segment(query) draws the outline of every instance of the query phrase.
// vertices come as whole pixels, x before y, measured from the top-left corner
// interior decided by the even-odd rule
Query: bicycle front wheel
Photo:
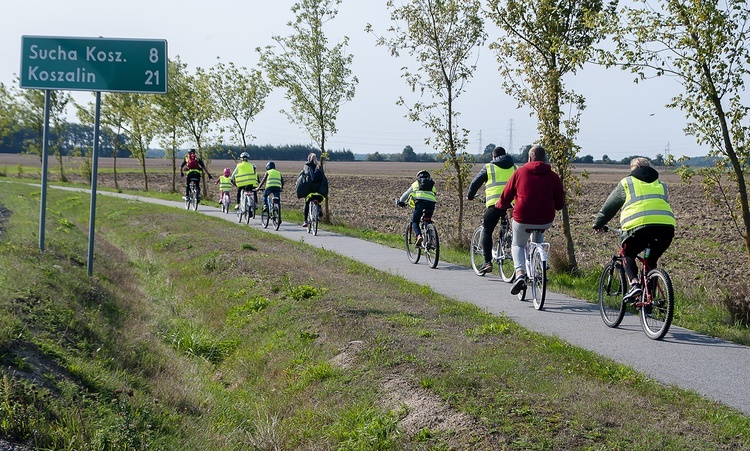
[[[484,263],[484,254],[481,239],[482,234],[483,230],[483,226],[480,226],[475,229],[472,236],[470,248],[470,254],[472,267],[475,274],[479,276],[485,275],[478,270]]]
[[[547,264],[543,257],[543,250],[538,246],[532,256],[533,276],[529,282],[531,285],[533,305],[538,311],[543,309],[546,296],[547,274]]]
[[[411,222],[408,222],[405,232],[405,245],[408,258],[410,262],[415,264],[418,263],[421,255],[421,248],[415,245],[416,235],[414,234]]]
[[[604,268],[601,274],[598,289],[598,302],[600,314],[603,321],[608,327],[615,328],[620,324],[624,317],[626,309],[626,304],[623,299],[627,286],[624,271],[620,264],[610,261]]]
[[[498,241],[495,245],[496,253],[496,260],[498,264],[501,277],[504,282],[513,282],[515,278],[515,266],[513,260],[511,251],[512,243],[512,228],[510,225],[506,230],[502,230]]]
[[[640,317],[642,326],[644,331],[649,338],[655,340],[660,340],[666,335],[673,319],[674,311],[674,296],[672,283],[668,275],[664,270],[658,269],[652,269],[647,276],[647,287],[642,298],[648,303],[640,308]]]
[[[440,249],[438,233],[434,224],[430,223],[426,224],[424,232],[425,236],[425,253],[429,266],[434,269],[438,266]]]

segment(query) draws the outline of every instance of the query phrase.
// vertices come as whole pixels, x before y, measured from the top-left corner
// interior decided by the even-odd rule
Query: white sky
[[[291,30],[286,23],[294,18],[290,10],[294,0],[213,0],[209,2],[194,0],[0,0],[3,22],[0,32],[0,82],[10,85],[20,70],[22,35],[151,39],[167,39],[170,59],[179,56],[191,72],[197,67],[209,68],[218,60],[252,68],[257,65],[258,56],[254,48],[274,44],[271,35],[289,36]],[[385,48],[375,46],[375,36],[363,32],[367,23],[372,23],[376,32],[384,34],[390,20],[385,0],[345,0],[340,7],[338,16],[327,24],[326,32],[330,43],[338,42],[343,35],[350,38],[349,53],[354,55],[353,73],[360,79],[354,100],[342,106],[337,121],[338,133],[327,143],[330,150],[348,149],[355,153],[400,153],[407,144],[418,153],[435,152],[423,144],[429,131],[403,117],[407,110],[394,104],[400,95],[408,99],[411,93],[400,76],[402,66],[415,67],[407,58],[392,58]],[[582,148],[579,155],[607,156],[617,160],[633,155],[654,156],[658,153],[695,156],[707,153],[695,145],[695,139],[683,134],[685,120],[681,112],[663,107],[680,89],[674,80],[655,80],[634,84],[629,73],[589,66],[568,80],[568,85],[587,98],[587,107],[582,116],[578,143]],[[518,109],[514,100],[503,93],[494,55],[486,46],[480,53],[477,73],[458,102],[459,126],[470,130],[469,152],[478,153],[490,142],[510,149],[512,123],[512,150],[515,154],[521,146],[532,143],[537,137],[536,122],[525,109]],[[278,111],[289,106],[281,91],[274,91],[267,100],[266,107],[250,127],[257,145],[309,144],[312,140],[302,131]],[[93,100],[89,93],[73,93],[79,103]],[[490,32],[490,40],[496,39],[498,34]]]

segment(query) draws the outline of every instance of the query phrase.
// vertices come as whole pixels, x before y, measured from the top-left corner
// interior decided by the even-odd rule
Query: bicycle
[[[537,242],[543,234],[545,230],[541,229],[526,229],[531,233],[525,250],[526,262],[526,271],[527,285],[518,294],[518,298],[523,301],[525,299],[528,287],[531,286],[531,299],[536,310],[543,310],[546,295],[548,262],[548,256],[550,248],[550,243],[546,242]]]
[[[222,213],[229,213],[230,211],[230,207],[231,201],[230,196],[228,192],[222,192],[221,197],[220,203],[221,205]]]
[[[420,258],[423,252],[427,259],[429,266],[434,269],[438,266],[440,248],[438,232],[430,217],[423,214],[420,221],[420,229],[423,240],[420,246],[416,246],[416,237],[412,225],[411,220],[408,221],[405,232],[405,244],[407,255],[410,261],[415,264],[419,262]]]
[[[280,206],[280,199],[273,194],[269,194],[266,199],[266,205],[261,214],[261,221],[264,228],[268,227],[269,223],[273,224],[275,230],[279,229],[281,223]]]
[[[512,240],[512,218],[508,218],[507,224],[502,224],[493,231],[493,242],[491,262],[497,264],[501,278],[505,282],[512,282],[515,278],[515,274],[514,265],[511,252]],[[471,241],[470,252],[472,268],[478,276],[485,275],[478,270],[485,263],[484,252],[481,239],[484,228],[481,223],[473,233]]]
[[[255,203],[253,195],[254,191],[253,189],[245,189],[243,188],[240,193],[239,206],[238,211],[237,209],[238,222],[243,222],[243,219],[248,225],[251,218],[255,217]]]
[[[307,225],[308,233],[312,233],[317,237],[318,230],[319,220],[322,213],[320,203],[323,199],[323,196],[319,194],[311,194],[308,211],[307,221]]]
[[[185,198],[185,206],[187,210],[194,209],[192,210],[197,211],[199,201],[198,194],[198,189],[196,180],[191,180],[189,185],[188,194]]]
[[[598,305],[603,322],[609,327],[613,328],[618,327],[623,319],[629,304],[637,310],[644,333],[651,339],[660,340],[666,335],[673,319],[674,311],[674,295],[672,282],[667,272],[659,268],[650,268],[647,261],[650,250],[650,246],[635,258],[638,269],[638,279],[643,289],[641,295],[635,299],[624,299],[624,295],[628,291],[629,285],[623,266],[624,251],[621,246],[618,253],[613,255],[611,259],[604,267],[601,274],[598,289]],[[611,231],[619,234],[622,230],[605,227],[604,231]]]

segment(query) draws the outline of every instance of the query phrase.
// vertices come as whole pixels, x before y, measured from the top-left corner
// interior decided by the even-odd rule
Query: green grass
[[[421,286],[320,249],[216,218],[188,221],[195,213],[110,197],[99,203],[94,277],[86,276],[88,195],[50,190],[46,252],[38,251],[38,188],[3,182],[0,203],[12,212],[4,223],[0,247],[0,435],[44,449],[396,449],[737,449],[750,448],[750,418],[688,392],[658,383],[631,369],[556,339],[525,330],[506,317],[489,315],[472,304],[454,302]],[[441,414],[443,422],[427,422]]]

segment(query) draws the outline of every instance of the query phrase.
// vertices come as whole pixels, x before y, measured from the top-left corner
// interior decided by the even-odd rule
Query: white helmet
[[[240,156],[240,159],[244,161],[248,160],[250,156],[249,153],[245,152],[242,152]]]

